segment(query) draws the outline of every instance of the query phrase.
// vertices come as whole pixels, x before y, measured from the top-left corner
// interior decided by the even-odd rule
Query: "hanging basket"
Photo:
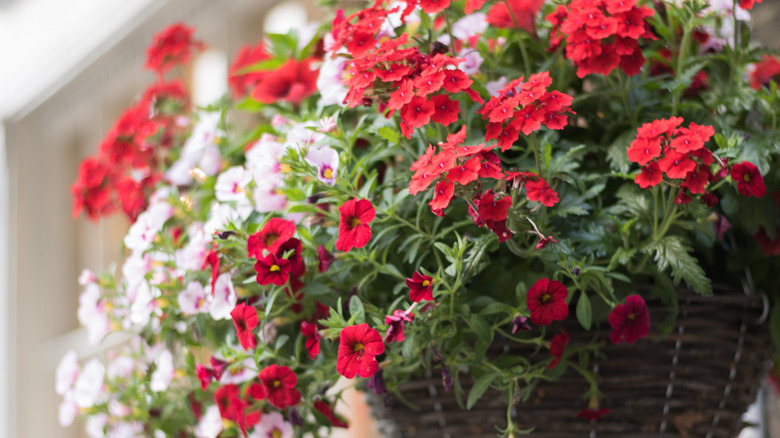
[[[766,304],[761,296],[731,292],[724,288],[717,288],[713,297],[702,297],[684,289],[678,291],[680,309],[672,333],[661,338],[656,327],[671,311],[659,301],[651,300],[647,303],[654,329],[646,338],[632,345],[614,345],[607,341],[600,347],[601,357],[592,359],[591,364],[604,398],[601,405],[611,411],[597,421],[573,418],[588,402],[582,397],[589,385],[580,375],[570,369],[555,382],[542,382],[534,389],[527,401],[519,403],[513,410],[514,423],[521,428],[534,428],[533,438],[615,437],[652,438],[692,437],[725,438],[736,436],[743,427],[741,416],[755,399],[770,346],[769,331],[762,326]],[[372,409],[384,436],[417,438],[440,437],[496,437],[495,426],[506,427],[506,401],[499,391],[490,388],[471,410],[465,411],[458,405],[454,392],[443,391],[440,375],[428,378],[404,383],[398,388],[403,397],[416,405],[417,410],[393,399],[388,407],[378,399],[371,400]],[[588,343],[594,332],[584,332],[573,317],[560,326],[572,335],[571,344]],[[512,343],[498,346],[499,351],[528,356],[534,352],[531,346]],[[467,395],[471,383],[462,381]]]

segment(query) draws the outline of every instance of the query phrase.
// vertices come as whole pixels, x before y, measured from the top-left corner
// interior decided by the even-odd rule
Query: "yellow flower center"
[[[550,294],[545,294],[541,297],[541,301],[544,303],[546,303],[552,299],[552,298]]]
[[[352,228],[356,227],[361,224],[360,220],[356,217],[354,217],[350,219],[350,225]]]
[[[278,388],[281,384],[282,383],[278,380],[273,381],[273,384],[272,384],[274,388]]]
[[[279,429],[275,429],[271,432],[271,436],[274,438],[281,438],[282,436],[282,431]]]
[[[356,353],[364,350],[364,348],[363,344],[359,343],[356,343],[353,348],[353,352],[355,352]]]
[[[428,287],[429,286],[431,282],[429,280],[425,280],[422,282],[422,286],[424,287]]]
[[[746,174],[743,176],[743,180],[746,182],[750,182],[750,176],[749,174]]]
[[[627,319],[631,320],[635,320],[636,318],[635,314],[634,313],[630,313],[627,317]]]
[[[329,168],[328,168],[323,171],[323,177],[327,179],[332,179],[333,175],[333,170]]]
[[[271,272],[276,272],[280,271],[280,267],[277,265],[275,264],[271,266],[269,270]]]

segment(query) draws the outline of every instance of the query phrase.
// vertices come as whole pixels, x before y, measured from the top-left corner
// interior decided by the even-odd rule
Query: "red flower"
[[[646,304],[642,297],[638,295],[631,295],[626,298],[626,303],[615,306],[610,313],[608,320],[612,330],[610,334],[610,339],[615,345],[624,342],[631,344],[647,335],[650,329],[650,318]]]
[[[237,407],[235,401],[239,399],[240,390],[236,384],[229,384],[221,387],[214,392],[214,400],[220,412],[221,417],[228,420],[235,421],[238,416]]]
[[[538,201],[547,207],[553,207],[559,200],[557,194],[544,179],[538,178],[538,179],[526,182],[526,196],[531,201]]]
[[[319,354],[320,350],[320,337],[318,333],[316,324],[305,322],[307,321],[301,321],[301,332],[306,338],[305,342],[305,346],[311,359],[313,359]]]
[[[216,381],[220,380],[223,373],[229,364],[229,362],[223,360],[217,359],[212,356],[210,359],[210,362],[213,368],[214,374]]]
[[[362,248],[367,244],[371,237],[371,229],[368,224],[375,219],[376,213],[374,208],[370,201],[363,199],[351,199],[343,204],[339,209],[340,213],[339,235],[336,244],[336,250],[347,252],[353,248]]]
[[[462,185],[465,185],[477,179],[480,168],[480,161],[479,157],[472,157],[461,165],[452,167],[447,173],[446,178],[454,183],[458,183]]]
[[[443,179],[435,186],[433,199],[428,203],[432,211],[442,210],[447,207],[454,194],[454,184],[446,179]]]
[[[754,239],[758,244],[763,254],[767,257],[776,255],[780,255],[780,227],[777,227],[775,231],[776,235],[774,240],[770,239],[768,234],[762,226],[753,236]]]
[[[335,427],[344,428],[348,428],[349,424],[342,419],[336,416],[329,404],[321,400],[319,400],[314,402],[314,408],[323,414],[331,423]]]
[[[557,281],[543,278],[535,283],[528,292],[526,300],[528,309],[531,313],[531,320],[538,325],[549,325],[554,320],[563,321],[568,315],[568,307],[565,301],[568,295],[568,290],[563,284]]]
[[[215,289],[215,284],[219,273],[219,269],[220,261],[218,255],[213,248],[208,254],[205,259],[201,269],[204,269],[208,264],[211,268],[211,293],[214,297]]]
[[[242,346],[246,350],[255,349],[257,342],[253,329],[257,326],[258,322],[257,312],[254,307],[248,306],[244,303],[238,303],[231,313],[231,315],[237,332],[237,336]]]
[[[267,398],[272,405],[280,409],[284,409],[290,406],[296,405],[300,400],[301,396],[299,391],[294,387],[297,383],[297,376],[289,367],[285,366],[278,367],[275,363],[263,369],[259,374],[259,377],[268,394]]]
[[[657,185],[661,182],[663,178],[663,174],[660,169],[657,161],[650,161],[646,166],[642,167],[641,173],[635,177],[635,183],[637,184],[642,188],[646,188]]]
[[[756,166],[749,162],[741,162],[733,166],[731,170],[731,177],[737,184],[737,188],[740,194],[746,197],[754,196],[758,198],[765,196],[766,192],[763,177]]]
[[[674,179],[685,178],[685,176],[696,168],[696,163],[686,154],[679,153],[673,150],[668,150],[663,158],[659,159],[658,162],[660,170],[665,173],[670,178]]]
[[[534,21],[545,0],[509,0],[510,12],[505,3],[499,2],[490,8],[487,14],[486,21],[493,26],[499,28],[517,28],[525,30],[532,34],[536,34],[536,29]]]
[[[206,367],[201,364],[196,364],[196,374],[201,382],[202,389],[205,391],[211,382],[215,375],[213,369]]]
[[[304,99],[315,92],[319,70],[311,70],[312,59],[308,59],[300,62],[291,59],[275,71],[267,72],[255,87],[252,93],[252,97],[259,102],[269,104],[281,101],[286,101],[297,105]]]
[[[323,245],[319,245],[317,249],[318,257],[318,272],[322,273],[326,272],[331,264],[335,261],[335,257],[329,252],[325,249]]]
[[[256,47],[242,46],[235,60],[229,69],[228,83],[232,92],[235,97],[243,97],[260,81],[267,72],[265,71],[255,71],[244,73],[240,73],[245,69],[253,65],[272,58],[272,56],[266,52],[264,43],[260,42]]]
[[[627,151],[628,157],[630,161],[643,165],[654,159],[659,157],[661,152],[660,141],[659,137],[649,138],[639,136],[633,141]]]
[[[375,356],[384,353],[385,346],[380,335],[376,330],[371,328],[365,323],[357,325],[345,327],[341,332],[337,364],[337,371],[342,375],[350,379],[358,375],[365,378],[371,377],[380,368]]]
[[[447,95],[436,95],[431,97],[431,101],[434,105],[434,112],[430,119],[435,123],[439,123],[445,126],[450,124],[458,120],[460,110],[458,101],[450,99]]]
[[[570,337],[566,331],[562,330],[560,334],[555,335],[551,340],[549,348],[554,357],[552,361],[548,364],[547,369],[551,369],[556,367],[562,359],[563,354],[568,343],[569,343]]]
[[[422,300],[433,300],[432,291],[432,277],[427,276],[414,271],[412,278],[407,278],[406,281],[407,286],[411,288],[410,295],[410,299],[414,302],[418,302]]]
[[[401,117],[410,127],[415,128],[421,127],[429,123],[433,114],[435,113],[434,103],[422,97],[415,96],[405,105],[401,108]]]
[[[760,3],[764,0],[740,0],[739,7],[743,9],[748,10],[752,9],[755,3]]]
[[[263,258],[258,258],[258,259],[254,267],[257,274],[256,280],[258,284],[263,285],[274,284],[278,286],[281,286],[287,283],[291,269],[291,263],[288,259],[279,258],[274,254],[270,254]]]
[[[203,42],[191,39],[195,29],[186,26],[180,23],[177,23],[170,26],[161,32],[155,35],[153,42],[147,49],[147,58],[145,66],[148,69],[156,72],[162,77],[169,70],[176,65],[188,62],[191,57],[194,50],[204,48]]]
[[[247,395],[252,398],[256,400],[265,400],[268,396],[268,390],[263,384],[255,382],[251,384],[247,390]]]
[[[394,311],[392,315],[386,316],[385,323],[388,327],[385,337],[385,343],[400,342],[405,339],[404,331],[406,322],[410,322],[414,319],[414,315],[410,312],[407,312],[399,309]]]
[[[480,198],[478,206],[478,213],[481,219],[486,221],[490,220],[498,222],[506,220],[508,210],[511,205],[511,196],[505,196],[498,200],[496,199],[492,190],[488,190]]]
[[[750,83],[751,87],[757,90],[763,86],[769,84],[771,80],[778,81],[778,75],[780,75],[780,57],[766,54],[764,56],[762,61],[755,64],[755,69],[750,74]]]
[[[248,238],[247,244],[248,256],[257,258],[263,256],[263,250],[267,250],[269,253],[276,254],[282,244],[292,237],[296,230],[295,224],[288,220],[277,218],[272,218],[265,224],[261,230],[255,233]]]

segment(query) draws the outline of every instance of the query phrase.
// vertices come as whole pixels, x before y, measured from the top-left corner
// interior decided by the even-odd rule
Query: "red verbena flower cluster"
[[[194,51],[201,50],[206,46],[200,41],[191,38],[195,30],[180,23],[177,23],[170,26],[161,32],[155,35],[152,45],[147,50],[147,58],[145,66],[149,70],[157,72],[161,78],[172,68],[176,65],[187,63],[190,59]]]
[[[718,201],[711,192],[704,194],[710,183],[718,181],[721,177],[711,171],[710,167],[714,161],[713,153],[703,145],[715,134],[712,126],[702,126],[692,122],[687,128],[679,126],[684,122],[680,116],[667,119],[661,119],[646,123],[637,129],[637,137],[631,144],[627,151],[629,160],[642,166],[641,173],[635,177],[635,182],[642,188],[652,187],[660,183],[665,175],[671,180],[682,180],[679,185],[682,189],[676,201],[678,204],[690,202],[692,194],[703,195],[702,200],[713,205]]]
[[[637,7],[637,0],[574,0],[567,6],[560,5],[546,19],[552,24],[551,39],[551,49],[556,48],[564,39],[566,44],[565,55],[577,66],[577,76],[582,78],[591,73],[606,75],[619,66],[628,76],[638,74],[645,62],[639,43],[640,38],[651,40],[656,38],[651,32],[646,19],[654,14],[653,9],[645,6]]]
[[[229,86],[234,97],[238,98],[246,96],[263,77],[266,71],[254,71],[244,72],[244,70],[254,65],[273,58],[266,50],[265,43],[261,42],[254,47],[246,46],[241,47],[235,59],[229,68],[228,79]]]
[[[768,54],[763,56],[762,61],[756,63],[753,70],[750,74],[750,83],[751,87],[757,90],[764,86],[769,84],[773,80],[780,82],[780,57]]]
[[[189,98],[183,85],[178,82],[158,83],[149,87],[140,100],[121,115],[102,141],[97,155],[86,159],[81,163],[77,179],[71,189],[73,197],[73,216],[77,218],[83,209],[87,215],[93,221],[110,214],[120,208],[133,221],[146,208],[148,197],[161,177],[162,154],[172,145],[174,135],[181,129],[174,120],[189,104]]]
[[[352,55],[346,67],[351,78],[344,83],[349,89],[345,101],[351,108],[360,105],[370,105],[376,99],[380,111],[385,111],[388,118],[400,109],[400,128],[405,138],[410,138],[414,130],[432,122],[447,126],[459,119],[460,103],[450,97],[451,93],[466,92],[473,100],[481,103],[482,99],[471,87],[473,81],[461,70],[453,68],[464,60],[440,53],[424,54],[416,47],[401,48],[410,40],[406,33],[396,38],[379,38],[382,23],[390,12],[382,6],[383,2],[379,0],[370,8],[358,12],[346,18],[337,16],[333,24],[334,52],[343,47]]]
[[[536,30],[535,19],[545,0],[509,0],[506,2],[497,2],[489,9],[485,20],[494,27],[509,29],[516,28],[525,30],[532,35],[536,35]]]
[[[485,104],[478,112],[488,123],[484,140],[496,139],[503,152],[509,149],[519,137],[520,131],[526,136],[538,130],[544,125],[551,129],[560,130],[564,128],[568,121],[567,113],[575,114],[571,109],[572,97],[558,91],[548,91],[548,87],[553,83],[548,71],[532,74],[524,83],[522,77],[514,80],[509,83]]]

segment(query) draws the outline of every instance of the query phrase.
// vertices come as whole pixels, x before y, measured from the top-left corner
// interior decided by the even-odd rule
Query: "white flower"
[[[70,389],[78,377],[79,369],[78,358],[76,352],[71,350],[60,361],[56,370],[56,380],[55,387],[57,394],[64,395]]]
[[[343,102],[347,95],[348,89],[344,84],[347,58],[343,56],[325,56],[319,74],[316,85],[321,95],[317,105],[322,106],[333,105],[346,106]]]
[[[494,97],[498,95],[500,91],[506,86],[507,82],[507,77],[501,76],[498,80],[489,82],[486,83],[486,88],[490,95]]]
[[[281,160],[286,152],[287,146],[280,141],[277,137],[269,134],[263,134],[260,138],[246,153],[246,168],[252,172],[255,180],[262,179],[270,175],[274,175],[281,172]]]
[[[310,149],[305,158],[307,162],[318,170],[317,175],[319,180],[328,185],[335,185],[337,178],[337,174],[339,162],[339,154],[333,149],[324,145],[324,147]]]
[[[165,222],[172,216],[174,211],[172,206],[166,202],[159,202],[149,206],[147,210],[139,215],[136,221],[131,227],[124,239],[125,246],[133,250],[144,251],[149,248],[157,234],[162,228]]]
[[[194,433],[197,438],[215,438],[223,431],[223,424],[219,409],[217,405],[212,405],[207,408],[205,413],[201,418],[199,422],[194,429]]]
[[[135,325],[140,326],[146,325],[149,321],[152,313],[156,307],[154,299],[160,295],[160,290],[149,286],[147,282],[140,282],[137,287],[128,294],[132,302],[130,309],[130,322]]]
[[[293,429],[292,424],[286,422],[279,412],[270,412],[263,415],[259,423],[255,427],[253,431],[249,436],[251,438],[266,438],[270,437],[279,438],[293,438]]]
[[[453,23],[452,30],[453,37],[459,40],[466,40],[473,36],[480,35],[486,31],[488,27],[488,23],[486,20],[486,13],[475,12],[474,13],[467,15]]]
[[[121,378],[122,379],[128,379],[132,374],[136,366],[136,363],[134,359],[128,356],[123,355],[117,357],[109,363],[107,370],[107,375],[109,379]]]
[[[210,243],[213,239],[211,235],[206,233],[202,223],[196,222],[191,225],[188,229],[189,242],[183,247],[175,252],[175,263],[178,268],[186,270],[191,270],[196,271],[201,269],[210,249]]]
[[[246,171],[243,166],[234,166],[221,173],[218,177],[215,187],[215,198],[221,202],[235,201],[239,202],[246,201],[247,198],[245,190],[252,177],[250,172]]]
[[[285,194],[276,191],[282,184],[282,179],[270,177],[265,179],[256,180],[257,186],[253,193],[253,199],[256,211],[263,213],[275,211],[279,211],[285,208],[287,203],[287,198]]]
[[[83,269],[83,270],[78,279],[79,285],[84,286],[90,283],[95,283],[98,281],[98,277],[94,273],[88,269]]]
[[[193,168],[198,167],[206,175],[213,175],[219,172],[221,157],[216,143],[219,137],[224,136],[224,132],[217,128],[221,116],[219,112],[201,113],[199,122],[194,127],[182,150],[180,157],[165,174],[166,178],[175,185],[187,185],[192,182]]]
[[[119,422],[111,428],[106,436],[109,438],[144,438],[144,427],[142,423],[138,422]]]
[[[249,217],[253,209],[249,205],[249,208],[239,208],[238,210],[229,204],[225,203],[224,204],[214,203],[212,207],[208,221],[204,224],[203,229],[204,234],[211,236],[216,231],[224,230],[230,222],[239,223]]]
[[[193,281],[188,284],[186,289],[178,294],[177,300],[182,313],[193,315],[198,313],[207,312],[209,305],[208,301],[210,295],[199,282]]]
[[[160,353],[156,361],[157,366],[151,377],[150,389],[155,392],[160,392],[166,390],[174,376],[175,369],[174,368],[171,353],[166,349]]]
[[[127,406],[115,399],[110,400],[108,405],[108,409],[112,416],[117,417],[123,417],[129,415],[131,411],[130,407]]]
[[[104,380],[105,369],[102,363],[96,359],[91,359],[84,367],[75,383],[73,390],[73,399],[79,407],[86,408],[93,406],[97,401],[101,393]]]
[[[73,391],[64,393],[64,398],[59,407],[58,418],[60,425],[64,427],[68,426],[73,423],[74,420],[78,414],[79,410],[79,406],[75,402],[73,398]]]
[[[464,50],[459,53],[459,56],[465,60],[457,66],[467,75],[472,75],[476,74],[480,72],[480,67],[484,60],[477,50]]]
[[[110,322],[107,313],[101,300],[101,294],[99,286],[95,283],[90,283],[81,294],[79,300],[79,307],[77,313],[78,318],[81,324],[87,329],[88,343],[94,345],[108,333],[110,329]]]
[[[214,296],[210,307],[209,312],[213,319],[217,320],[226,319],[231,319],[230,312],[235,308],[237,299],[229,273],[222,273],[217,279],[215,283]]]
[[[287,133],[285,144],[289,147],[294,147],[300,150],[314,146],[320,141],[326,138],[325,135],[310,128],[316,128],[318,124],[314,120],[301,123],[296,123]]]
[[[87,434],[90,438],[104,438],[106,435],[104,431],[105,427],[108,422],[108,415],[101,413],[97,413],[99,414],[92,415],[88,417],[85,427]]]

